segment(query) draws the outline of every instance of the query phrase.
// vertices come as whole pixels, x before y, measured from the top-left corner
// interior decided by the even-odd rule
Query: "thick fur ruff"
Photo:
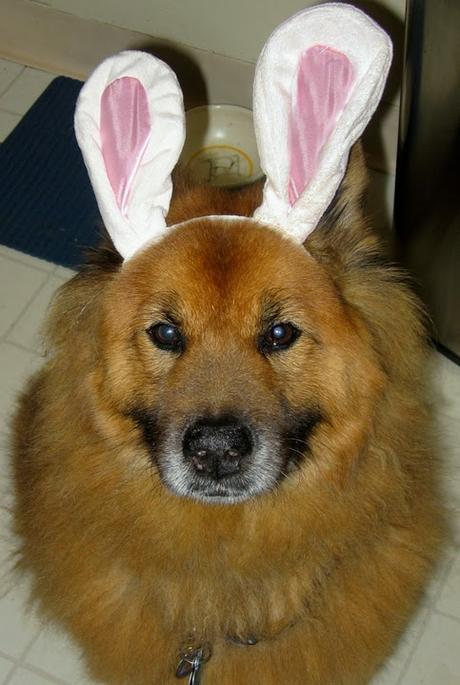
[[[171,233],[124,265],[110,246],[102,246],[58,295],[47,325],[49,359],[24,392],[14,424],[15,526],[22,542],[18,566],[33,578],[33,595],[46,615],[61,624],[82,648],[92,677],[113,685],[174,685],[180,645],[192,635],[196,645],[208,639],[214,653],[203,669],[203,685],[364,685],[387,657],[420,598],[443,537],[431,435],[431,419],[425,404],[423,381],[428,352],[420,308],[401,272],[386,263],[377,241],[363,220],[361,204],[366,179],[357,146],[334,202],[303,248],[269,228],[260,228],[246,220],[260,201],[260,187],[231,193],[177,183],[168,223],[209,214],[242,214],[241,223],[199,222]],[[291,430],[290,461],[271,490],[237,504],[210,504],[175,495],[164,485],[160,467],[164,435],[185,417],[226,410],[242,412],[285,436]],[[257,348],[260,301],[269,296],[300,325],[302,335],[290,349],[265,358]],[[163,306],[179,306],[187,327],[189,348],[179,356],[155,349],[145,332]],[[254,636],[260,640],[255,646],[239,646],[228,638]]]

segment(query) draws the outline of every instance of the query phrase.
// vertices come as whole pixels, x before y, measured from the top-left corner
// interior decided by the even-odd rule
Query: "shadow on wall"
[[[140,49],[153,55],[164,61],[170,66],[177,76],[184,96],[185,109],[189,109],[192,107],[209,103],[207,83],[201,67],[194,59],[177,45],[164,40],[160,41],[153,41],[141,46]]]
[[[175,44],[163,40],[160,42],[152,41],[138,47],[139,49],[155,56],[167,63],[175,73],[178,79],[184,98],[184,104],[185,110],[201,105],[205,105],[209,104],[208,86],[201,67],[191,56]],[[207,116],[203,116],[199,123],[202,128],[202,137],[204,141],[208,123]],[[197,132],[197,138],[201,133]]]

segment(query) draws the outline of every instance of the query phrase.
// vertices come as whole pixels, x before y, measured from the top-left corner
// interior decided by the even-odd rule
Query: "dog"
[[[226,192],[176,178],[171,202],[171,172],[179,156],[184,134],[182,96],[175,77],[165,64],[144,53],[126,52],[105,61],[83,87],[77,106],[75,128],[108,235],[77,275],[59,291],[46,326],[48,360],[23,393],[14,423],[15,529],[20,542],[18,567],[32,578],[32,594],[45,616],[59,623],[81,647],[91,677],[108,685],[171,685],[184,677],[190,685],[365,685],[390,654],[422,594],[442,544],[444,527],[437,487],[437,469],[423,379],[429,352],[423,312],[402,271],[389,264],[362,211],[367,175],[358,140],[382,93],[391,58],[391,43],[382,30],[354,7],[334,3],[311,8],[294,16],[272,34],[255,71],[254,117],[265,183]]]
[[[400,271],[388,265],[361,212],[366,172],[357,146],[334,202],[304,246],[297,246],[274,230],[256,228],[245,219],[260,202],[260,186],[237,192],[177,185],[168,220],[174,224],[202,214],[241,213],[241,220],[230,225],[213,222],[176,230],[120,269],[121,257],[107,244],[93,254],[84,269],[60,290],[48,322],[49,359],[22,396],[15,424],[16,530],[21,539],[20,567],[32,574],[34,595],[45,614],[58,621],[82,647],[92,676],[103,683],[144,685],[174,683],[181,649],[209,646],[213,653],[203,668],[204,683],[351,684],[365,684],[389,653],[418,601],[442,539],[442,519],[436,493],[436,473],[422,383],[428,351],[420,307]]]

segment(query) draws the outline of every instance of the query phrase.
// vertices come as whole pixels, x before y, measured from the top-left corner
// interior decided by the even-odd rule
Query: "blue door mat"
[[[83,262],[82,250],[98,243],[100,233],[101,221],[96,202],[73,130],[73,117],[77,98],[82,85],[80,81],[58,76],[47,88],[0,147],[0,244],[67,267],[76,267]]]

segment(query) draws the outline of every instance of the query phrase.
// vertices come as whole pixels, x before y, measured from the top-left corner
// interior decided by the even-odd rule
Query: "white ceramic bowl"
[[[260,165],[253,126],[252,113],[249,109],[232,105],[211,105],[193,108],[186,113],[186,139],[179,163],[189,171],[193,178],[218,186],[238,186],[252,183],[263,175]]]

